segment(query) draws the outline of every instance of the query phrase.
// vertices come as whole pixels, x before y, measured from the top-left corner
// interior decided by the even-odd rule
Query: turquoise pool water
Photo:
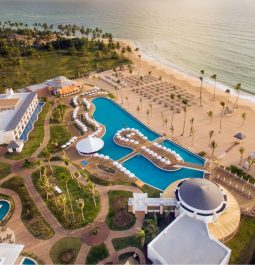
[[[115,134],[119,129],[128,127],[137,129],[143,133],[150,141],[155,139],[160,136],[151,130],[119,106],[111,100],[104,98],[96,98],[92,101],[96,108],[94,114],[94,118],[99,122],[103,124],[106,128],[106,132],[103,138],[104,142],[104,148],[99,152],[103,154],[110,156],[112,159],[117,160],[127,155],[131,152],[131,149],[126,148],[118,146],[114,143],[113,138]]]
[[[149,185],[162,190],[166,189],[169,185],[177,180],[184,178],[203,178],[203,173],[204,172],[185,168],[176,171],[168,172],[160,169],[155,166],[149,161],[141,155],[137,155],[122,164],[127,168],[133,173],[141,180]]]
[[[36,265],[37,264],[33,259],[26,257],[25,257],[22,263],[22,265]]]
[[[185,162],[191,163],[199,165],[204,165],[205,161],[203,158],[193,153],[177,144],[169,140],[165,140],[165,141],[161,143],[162,145],[175,151],[183,158]]]
[[[10,207],[11,207],[9,202],[7,201],[1,200],[0,203],[0,221],[2,221],[8,213],[10,209]]]
[[[130,114],[123,109],[113,101],[106,98],[97,98],[93,100],[93,102],[96,108],[94,115],[95,119],[106,127],[106,132],[103,137],[104,143],[104,148],[99,152],[110,157],[115,160],[117,160],[127,155],[131,152],[131,149],[121,147],[114,143],[113,138],[116,132],[121,128],[132,127],[137,129],[147,136],[149,140],[153,140],[159,137],[159,134],[154,132],[143,124]],[[203,172],[195,170],[183,168],[177,171],[169,172],[159,169],[144,157],[140,155],[136,155],[136,156],[126,161],[123,165],[145,183],[159,189],[163,190],[173,182],[180,179],[189,177],[190,178],[203,178]],[[174,150],[181,155],[185,162],[201,165],[205,163],[204,159],[167,139],[161,144]]]

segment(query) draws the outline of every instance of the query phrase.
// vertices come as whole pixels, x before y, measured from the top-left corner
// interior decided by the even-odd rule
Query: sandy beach
[[[124,54],[130,58],[133,62],[133,71],[131,75],[138,75],[140,70],[140,76],[146,76],[150,70],[152,76],[157,78],[161,77],[163,82],[167,82],[184,89],[195,97],[198,104],[187,108],[185,131],[183,136],[181,136],[184,120],[184,112],[181,106],[181,112],[174,115],[173,126],[174,128],[173,137],[175,141],[197,153],[203,151],[207,153],[207,158],[211,157],[212,150],[209,146],[209,131],[213,129],[214,133],[212,138],[217,144],[214,154],[214,162],[222,164],[226,166],[233,164],[239,167],[240,158],[240,154],[239,150],[241,146],[245,148],[243,159],[244,162],[250,153],[254,151],[255,142],[254,129],[255,115],[254,117],[255,104],[247,100],[239,98],[239,104],[238,108],[234,108],[237,93],[228,95],[224,92],[216,89],[216,100],[213,99],[214,86],[204,83],[202,93],[202,107],[199,103],[200,80],[187,75],[177,70],[166,66],[154,61],[138,51]],[[127,87],[117,90],[110,86],[106,88],[117,96],[117,102],[139,119],[145,123],[154,130],[161,133],[166,133],[168,137],[172,137],[172,133],[170,129],[170,121],[172,118],[172,110],[156,103],[151,100],[136,93],[131,88]],[[222,108],[220,104],[223,100],[227,104],[234,112],[222,115],[222,129],[220,133],[220,124]],[[237,144],[233,136],[238,132],[242,132],[246,137],[241,144]],[[125,46],[129,45],[133,52],[136,48],[131,42],[120,40],[121,45]],[[194,137],[190,136],[190,119],[194,119]],[[213,117],[211,123],[208,115],[208,111],[213,111]],[[255,165],[248,173],[255,174]],[[243,124],[242,113],[246,113],[246,118]],[[123,75],[130,76],[127,70]],[[167,123],[163,124],[163,119],[167,119]],[[146,114],[149,110],[150,115]],[[140,61],[138,55],[141,55]],[[139,105],[139,112],[137,110]]]

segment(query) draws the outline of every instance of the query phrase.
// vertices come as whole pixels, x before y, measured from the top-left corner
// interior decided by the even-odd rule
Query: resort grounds
[[[30,256],[40,264],[56,264],[60,263],[75,264],[119,263],[124,261],[135,253],[141,265],[146,262],[146,245],[165,227],[173,220],[173,216],[159,216],[156,222],[152,214],[145,219],[133,216],[128,210],[128,199],[135,192],[146,192],[151,196],[159,197],[160,191],[143,183],[137,182],[113,166],[112,160],[93,156],[81,157],[77,152],[74,144],[63,153],[61,146],[73,136],[82,139],[96,130],[91,126],[85,134],[79,131],[70,116],[74,109],[71,103],[73,96],[60,99],[48,97],[46,104],[25,147],[24,152],[19,155],[6,153],[6,148],[1,146],[1,194],[12,198],[14,206],[8,217],[8,222],[3,225],[12,231],[16,242],[25,245],[24,256]],[[222,117],[222,130],[219,134],[221,111],[220,101],[227,101],[227,95],[216,91],[216,102],[209,90],[203,88],[202,107],[199,101],[199,81],[194,85],[183,80],[177,79],[163,69],[144,61],[140,61],[132,55],[134,63],[131,74],[127,66],[122,70],[117,70],[119,83],[111,86],[99,78],[104,75],[114,77],[116,71],[103,72],[95,77],[77,79],[82,85],[81,94],[91,91],[96,84],[122,107],[143,123],[161,135],[162,139],[169,138],[195,153],[203,154],[208,161],[213,160],[205,166],[212,179],[230,191],[236,197],[243,214],[239,230],[227,243],[232,250],[232,263],[252,262],[254,254],[251,250],[254,245],[255,225],[254,217],[255,191],[252,184],[229,172],[223,168],[232,165],[239,167],[240,155],[238,150],[241,145],[245,148],[244,161],[253,150],[254,143],[252,126],[253,110],[241,100],[238,108]],[[213,138],[217,144],[212,157],[212,149],[209,145],[209,130],[215,130]],[[240,144],[236,144],[233,135],[240,131],[248,137]],[[188,98],[186,124],[183,136],[182,135],[184,121],[183,100]],[[176,97],[174,109],[170,109],[173,104],[168,96],[173,92]],[[56,195],[52,185],[57,185],[64,193]],[[247,118],[242,126],[241,112],[247,113]],[[173,124],[174,130],[169,130],[173,111],[174,115]],[[229,105],[233,106],[236,98],[230,96]],[[210,109],[214,114],[211,122],[207,113]],[[251,167],[249,174],[254,176],[255,168]],[[94,106],[88,111],[91,118],[94,110]],[[89,101],[99,95],[87,96]],[[88,163],[87,167],[82,166],[83,159]],[[193,128],[191,134],[191,119],[194,118]],[[125,82],[129,83],[126,87],[121,84]],[[104,130],[98,136],[103,137]]]

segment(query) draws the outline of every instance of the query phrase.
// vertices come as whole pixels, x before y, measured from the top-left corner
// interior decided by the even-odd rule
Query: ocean
[[[232,87],[240,81],[243,90],[255,95],[255,0],[249,0],[69,0],[0,0],[0,16],[1,20],[23,21],[27,23],[42,22],[50,23],[55,25],[63,23],[72,23],[92,27],[98,26],[105,31],[113,33],[114,37],[133,41],[146,55],[160,62],[183,71],[188,74],[198,76],[201,69],[205,70],[205,74],[209,78],[212,74],[216,74],[223,90],[225,86]]]

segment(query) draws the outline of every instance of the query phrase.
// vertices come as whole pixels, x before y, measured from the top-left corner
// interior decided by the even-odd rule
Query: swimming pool
[[[175,143],[170,140],[166,140],[161,143],[161,145],[162,145],[173,150],[179,154],[183,159],[185,162],[199,165],[203,166],[205,162],[205,160],[201,157],[193,153],[179,145]]]
[[[149,140],[153,140],[159,137],[160,135],[156,133],[143,124],[110,99],[104,98],[94,98],[92,101],[96,108],[94,114],[94,119],[104,125],[106,129],[105,135],[103,136],[104,146],[100,153],[107,155],[114,160],[118,160],[129,154],[132,150],[128,148],[122,147],[114,143],[113,138],[117,131],[123,128],[135,128],[142,132]],[[205,172],[196,170],[185,168],[170,172],[162,170],[157,167],[141,155],[137,155],[132,158],[124,162],[123,165],[145,183],[161,190],[163,190],[175,181],[184,178],[202,178]],[[162,145],[175,151],[183,158],[185,162],[200,165],[204,165],[205,161],[204,159],[169,140],[165,140]]]
[[[37,262],[31,258],[27,257],[25,257],[22,262],[22,265],[37,265]]]
[[[177,180],[184,178],[203,178],[204,172],[186,168],[182,168],[178,170],[170,172],[162,170],[155,166],[148,160],[141,155],[136,155],[123,163],[124,166],[133,173],[141,180],[145,183],[156,188],[161,190],[165,190],[169,185]]]
[[[38,116],[42,109],[45,103],[43,102],[39,102],[26,126],[20,137],[20,140],[24,141],[25,143],[28,139],[28,137],[30,133],[33,129],[34,127],[34,123],[38,120]]]
[[[0,221],[2,221],[7,215],[10,210],[11,206],[9,202],[6,200],[0,200]]]
[[[104,142],[104,146],[100,153],[110,156],[112,159],[117,160],[129,154],[133,150],[123,147],[121,147],[114,143],[113,138],[116,132],[122,128],[130,127],[131,128],[135,128],[142,132],[146,136],[147,136],[149,140],[153,140],[159,137],[159,134],[156,133],[143,124],[134,117],[119,106],[113,101],[106,98],[99,98],[92,99],[92,101],[96,108],[94,114],[94,119],[103,124],[106,128],[106,132],[103,138]]]

